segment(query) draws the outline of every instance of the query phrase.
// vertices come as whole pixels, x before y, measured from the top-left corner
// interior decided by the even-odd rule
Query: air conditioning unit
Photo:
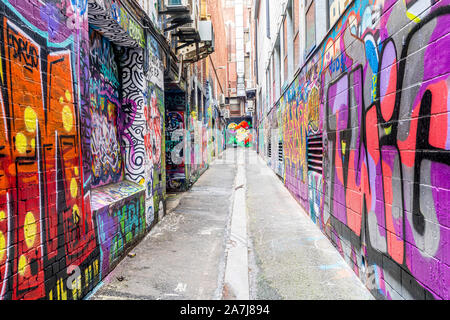
[[[212,44],[214,40],[214,32],[213,28],[212,21],[208,20],[198,21],[199,33],[201,41],[208,42]]]
[[[225,106],[225,96],[224,94],[220,94],[219,97],[219,105],[223,106],[224,104]]]
[[[254,112],[254,102],[253,100],[249,100],[247,103],[247,112]]]
[[[224,108],[223,113],[224,118],[230,118],[230,111],[229,109],[225,109]]]

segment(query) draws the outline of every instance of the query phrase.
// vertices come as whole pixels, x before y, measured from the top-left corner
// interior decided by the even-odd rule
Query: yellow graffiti
[[[71,110],[69,106],[67,106],[67,105],[63,107],[62,115],[62,119],[64,128],[67,132],[70,132],[72,130],[73,126],[73,115]]]
[[[71,94],[68,89],[67,91],[66,89],[65,94],[66,100],[70,102],[72,99]]]
[[[58,300],[68,300],[67,292],[65,284],[68,280],[64,278],[58,279],[56,288],[50,291],[48,295],[49,300],[53,300],[55,298]],[[99,261],[97,258],[94,262],[85,268],[84,275],[85,276],[84,283],[85,290],[92,282],[99,273]],[[83,284],[82,275],[80,275],[71,281],[71,288],[72,296],[74,300],[81,299],[83,292]]]
[[[76,198],[78,193],[78,186],[77,182],[75,178],[72,178],[70,184],[70,191],[72,198]]]
[[[15,141],[15,145],[18,152],[23,154],[24,153],[26,152],[27,146],[27,139],[25,135],[22,133],[20,132],[16,134]]]
[[[5,256],[6,246],[6,238],[4,234],[0,230],[0,261],[2,261],[3,260]],[[6,215],[4,211],[2,209],[0,212],[0,222],[4,220],[6,217]]]
[[[88,287],[90,282],[92,279],[92,266],[89,266],[89,267],[85,269],[85,276],[86,282],[85,280],[85,285],[86,289]]]
[[[77,299],[81,298],[82,293],[81,284],[81,276],[78,276],[77,278],[72,281],[72,295],[74,300],[79,300]]]
[[[97,276],[99,272],[99,261],[98,259],[94,261],[93,264],[94,272],[94,276]]]
[[[406,14],[409,19],[417,23],[419,23],[420,22],[420,18],[410,12],[406,11]]]
[[[376,93],[377,81],[377,76],[375,73],[372,77],[372,101],[375,101],[376,100],[376,96],[377,92]]]
[[[308,116],[309,128],[312,132],[316,133],[318,131],[319,127],[319,91],[315,86],[311,91],[308,96]]]
[[[75,203],[72,209],[72,214],[74,222],[77,223],[79,222],[79,215],[80,211],[78,205],[76,204]]]
[[[18,273],[22,276],[24,276],[28,264],[27,259],[24,255],[21,255],[19,259],[18,266]]]
[[[283,132],[283,148],[286,161],[285,162],[285,173],[287,166],[301,170],[300,171],[300,177],[297,177],[297,169],[295,172],[296,178],[298,178],[305,182],[307,178],[306,151],[306,129],[308,124],[308,120],[304,113],[305,105],[294,100],[290,103],[288,102],[286,107],[283,110],[282,118]]]
[[[30,211],[26,213],[24,224],[24,229],[23,229],[25,241],[28,248],[32,248],[34,244],[36,237],[37,229],[36,220],[32,212]]]
[[[4,259],[6,246],[6,240],[4,235],[3,232],[0,231],[0,261],[2,261]]]
[[[236,128],[237,124],[233,122],[229,124],[228,127],[229,130],[234,130]]]
[[[390,135],[392,131],[392,125],[391,125],[388,127],[384,128],[385,133],[386,135]]]
[[[36,129],[36,124],[37,116],[35,112],[31,107],[27,107],[24,112],[24,118],[25,124],[27,131],[32,132],[34,132]]]
[[[57,289],[56,287],[57,293],[57,299],[60,300],[67,300],[67,291],[65,288],[64,281],[63,279],[59,279],[57,282]]]

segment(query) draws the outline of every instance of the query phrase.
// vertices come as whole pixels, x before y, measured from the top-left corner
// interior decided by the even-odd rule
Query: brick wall
[[[164,96],[162,89],[147,81],[151,76],[147,72],[153,68],[143,68],[143,53],[150,48],[142,30],[131,15],[124,14],[121,2],[114,1],[115,6],[109,12],[97,5],[95,1],[48,1],[28,0],[16,1],[0,0],[1,37],[0,84],[0,299],[80,299],[92,290],[157,219],[158,212],[162,209],[165,193]],[[140,87],[136,86],[136,79],[128,73],[119,73],[119,61],[124,62],[127,57],[120,46],[134,47],[138,56],[129,67],[142,69],[144,84]],[[133,164],[144,169],[141,176],[132,168]],[[102,36],[92,30],[89,34],[89,26],[96,30],[101,30]],[[125,83],[127,91],[119,93]],[[127,101],[118,101],[122,95]],[[128,169],[125,177],[123,166]]]

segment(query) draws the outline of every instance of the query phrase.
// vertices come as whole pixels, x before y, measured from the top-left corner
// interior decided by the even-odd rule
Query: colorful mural
[[[235,145],[243,147],[251,147],[253,142],[253,136],[252,132],[253,130],[251,117],[246,117],[242,118],[229,118],[227,126],[227,145]]]
[[[95,1],[14,1],[0,0],[1,46],[0,71],[0,210],[0,299],[82,299],[110,271],[128,248],[141,238],[154,221],[153,212],[163,210],[165,194],[165,180],[164,103],[162,90],[145,81],[141,85],[135,71],[142,69],[143,46],[139,26],[130,25],[123,12],[119,23]],[[139,132],[137,125],[142,125],[143,130]]]
[[[377,298],[449,299],[450,263],[448,257],[449,247],[448,200],[450,196],[450,186],[446,177],[450,176],[449,149],[449,116],[450,104],[447,99],[450,80],[450,41],[450,7],[447,1],[369,1],[354,1],[345,11],[280,100],[280,104],[274,108],[264,120],[264,133],[265,156],[274,169],[275,135],[280,135],[283,146],[284,172],[280,173],[287,187],[307,211],[313,220],[332,241],[356,273]],[[281,112],[281,125],[278,116]]]
[[[145,233],[146,228],[145,205],[145,189],[144,187],[129,181],[122,181],[116,184],[104,186],[96,189],[92,192],[92,210],[97,222],[97,233],[101,251],[100,258],[101,274],[107,274],[118,263],[120,258],[125,252],[126,248],[130,246],[141,238]]]
[[[78,298],[90,289],[98,278],[99,264],[94,221],[90,208],[89,184],[86,179],[91,173],[83,171],[91,166],[81,164],[82,152],[81,142],[89,141],[84,136],[80,137],[80,106],[89,108],[89,87],[75,85],[80,80],[86,81],[86,68],[89,64],[89,54],[81,39],[89,39],[86,10],[63,1],[59,5],[68,10],[62,10],[53,4],[45,4],[39,1],[28,1],[16,6],[5,0],[1,4],[2,41],[0,111],[1,130],[0,143],[0,299]],[[75,264],[81,271],[79,277],[75,277],[73,290],[68,290],[66,284],[71,268]],[[43,19],[51,15],[57,20]],[[82,123],[91,121],[89,115]]]
[[[186,185],[186,176],[185,159],[184,155],[185,151],[185,141],[184,134],[185,130],[184,125],[184,111],[172,111],[167,113],[166,133],[167,163],[167,188],[176,191],[181,191]]]
[[[146,111],[147,133],[144,137],[145,144],[148,157],[150,172],[147,173],[147,177],[152,176],[147,182],[152,184],[147,186],[147,193],[146,200],[153,204],[153,215],[157,214],[161,210],[162,215],[164,210],[163,204],[166,194],[166,168],[165,133],[165,119],[164,92],[158,87],[149,81],[148,86],[149,105]],[[152,217],[147,216],[147,223],[151,224]]]
[[[118,68],[114,51],[113,44],[99,33],[90,28],[90,81],[91,123],[92,129],[90,142],[92,159],[92,179],[91,186],[95,187],[120,181],[123,176],[123,167],[117,125],[117,118],[118,112],[121,106],[119,100],[120,81]]]

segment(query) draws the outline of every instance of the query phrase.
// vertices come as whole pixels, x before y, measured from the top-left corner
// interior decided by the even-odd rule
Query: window
[[[271,104],[271,89],[270,72],[270,65],[269,65],[266,71],[266,82],[267,92],[266,101],[269,103],[267,104]]]
[[[266,0],[266,32],[267,38],[270,38],[270,9],[269,0]]]
[[[275,47],[274,64],[274,69],[275,87],[276,99],[280,95],[280,91],[282,83],[281,80],[282,80],[281,75],[281,49],[280,44],[281,40],[281,36],[279,36],[276,43]]]
[[[272,105],[275,101],[275,91],[276,85],[275,78],[276,80],[275,59],[275,55],[272,55],[272,60],[271,58],[272,64]]]
[[[284,70],[284,80],[285,82],[288,78],[288,44],[287,39],[288,41],[287,32],[287,20],[285,17],[283,24],[283,50],[284,58],[283,62]]]
[[[293,13],[294,11],[293,18],[293,27],[294,47],[294,68],[298,67],[299,61],[299,49],[300,51],[299,44],[299,38],[300,40],[299,31],[299,0],[293,0]]]
[[[306,0],[306,33],[306,54],[309,54],[311,52],[315,45],[316,30],[315,15],[315,1],[313,0]]]
[[[328,21],[329,23],[328,28],[329,28],[335,24],[335,23],[339,18],[345,10],[348,5],[350,4],[351,0],[328,0]]]

